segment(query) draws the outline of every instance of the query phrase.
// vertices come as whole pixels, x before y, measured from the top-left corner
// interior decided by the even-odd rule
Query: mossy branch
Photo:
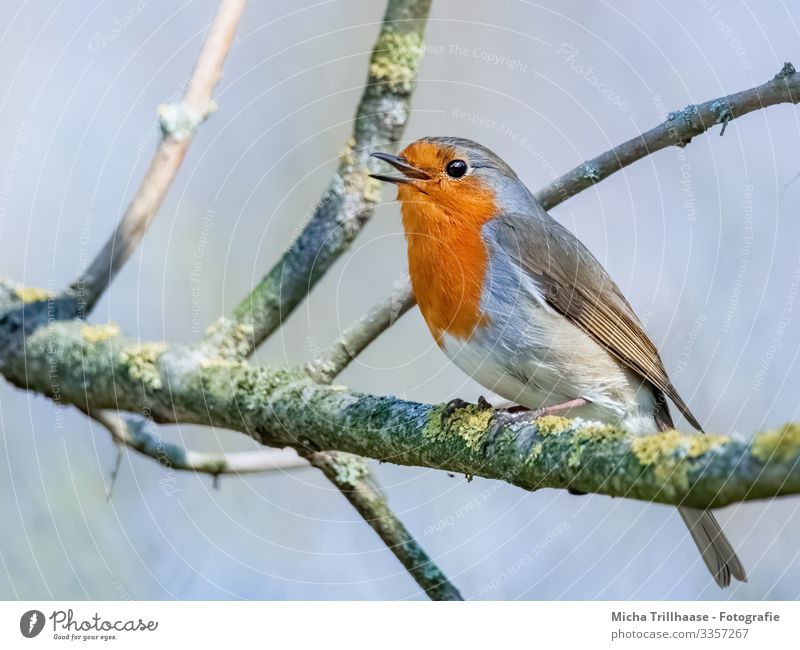
[[[717,507],[740,501],[800,493],[800,424],[757,433],[753,438],[669,432],[639,438],[611,425],[552,417],[507,425],[489,442],[491,411],[469,407],[443,419],[443,408],[382,396],[374,396],[316,383],[301,369],[259,368],[221,356],[210,356],[201,349],[130,340],[111,327],[101,337],[74,322],[42,325],[27,334],[25,345],[4,345],[0,354],[0,371],[10,382],[86,409],[117,408],[133,412],[148,412],[155,421],[205,424],[240,431],[267,445],[315,451],[342,451],[396,464],[421,466],[504,481],[529,490],[551,487],[701,508]],[[25,304],[24,309],[31,310],[45,302]],[[28,314],[27,321],[37,322],[36,314]]]

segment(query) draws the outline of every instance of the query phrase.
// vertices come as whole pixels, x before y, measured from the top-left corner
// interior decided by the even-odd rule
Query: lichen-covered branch
[[[739,501],[800,493],[800,424],[762,432],[751,438],[668,432],[637,438],[614,426],[550,416],[505,426],[490,440],[490,411],[471,406],[443,419],[443,407],[420,404],[386,396],[372,396],[314,382],[302,369],[259,368],[222,356],[208,356],[203,350],[127,339],[114,327],[65,323],[45,324],[27,334],[25,345],[0,346],[0,371],[12,384],[55,397],[54,384],[58,385],[57,400],[86,409],[120,409],[133,412],[147,411],[155,421],[206,424],[240,431],[267,445],[317,451],[342,451],[397,464],[422,466],[505,481],[529,490],[551,487],[702,508],[721,506]],[[28,303],[25,308],[34,310],[43,303]],[[35,313],[26,320],[36,322]]]
[[[458,591],[391,510],[385,497],[371,479],[363,459],[351,454],[339,452],[313,452],[305,450],[300,452],[313,465],[321,470],[330,481],[339,488],[342,493],[398,559],[409,573],[432,600],[463,600]]]
[[[690,105],[680,111],[669,113],[664,122],[632,139],[584,163],[557,179],[534,195],[546,210],[551,208],[627,166],[657,151],[672,146],[683,147],[694,138],[717,124],[722,124],[724,129],[729,122],[748,113],[776,104],[800,102],[800,76],[791,63],[786,63],[773,79],[759,86],[730,95],[698,104]]]
[[[418,66],[424,50],[423,35],[431,0],[389,0],[380,33],[371,56],[367,83],[356,114],[353,134],[341,155],[337,171],[308,223],[278,262],[237,308],[231,319],[220,322],[209,331],[210,343],[238,357],[246,357],[279,326],[353,241],[370,217],[381,196],[379,183],[368,175],[378,171],[379,162],[369,155],[378,148],[389,149],[396,147],[408,119]]]
[[[181,101],[175,105],[166,105],[159,108],[159,117],[162,130],[162,138],[139,186],[115,230],[100,252],[81,276],[69,286],[64,295],[76,301],[76,315],[86,317],[144,237],[181,165],[195,130],[216,107],[212,99],[212,93],[221,76],[223,64],[233,41],[235,31],[248,0],[221,0],[196,64]]]
[[[86,413],[93,419],[104,426],[109,432],[114,442],[155,460],[168,469],[210,474],[215,477],[226,474],[237,475],[309,467],[309,463],[292,450],[273,450],[265,449],[257,451],[214,453],[196,451],[164,440],[158,433],[156,424],[144,417],[130,414],[122,414],[105,410],[96,410]]]

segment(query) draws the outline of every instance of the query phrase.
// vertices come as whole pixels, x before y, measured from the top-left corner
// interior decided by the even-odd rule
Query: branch
[[[381,164],[369,156],[377,147],[395,149],[408,119],[418,66],[424,50],[423,34],[431,0],[389,0],[382,27],[371,56],[367,84],[356,113],[354,131],[340,158],[338,169],[307,225],[279,261],[235,310],[232,319],[219,321],[209,332],[209,343],[237,357],[247,357],[279,326],[349,246],[369,219],[381,196],[379,182],[369,177]]]
[[[463,600],[458,591],[394,514],[391,510],[385,497],[370,479],[369,471],[362,458],[349,454],[338,452],[318,452],[300,451],[312,465],[320,469],[331,482],[335,484],[356,510],[373,529],[432,600]]]
[[[655,152],[670,146],[684,147],[696,136],[702,134],[716,124],[722,124],[724,130],[729,122],[748,113],[776,104],[800,102],[800,76],[791,63],[785,63],[782,69],[769,81],[759,86],[730,95],[687,107],[680,111],[671,112],[663,123],[571,170],[534,195],[544,209],[549,210],[572,196],[597,183],[623,168]]]
[[[291,450],[263,450],[256,452],[205,453],[188,449],[176,444],[164,441],[157,433],[155,423],[143,417],[103,410],[93,410],[85,413],[106,428],[115,442],[155,460],[168,469],[210,474],[215,477],[225,474],[243,474],[308,467],[309,463]]]
[[[320,383],[330,383],[372,342],[384,331],[390,327],[416,303],[408,277],[396,282],[392,295],[375,305],[363,316],[344,330],[339,339],[332,343],[324,353],[309,363],[306,368],[310,375]]]
[[[259,368],[221,356],[206,356],[198,349],[127,339],[115,328],[71,322],[40,326],[26,336],[25,345],[0,345],[0,371],[10,382],[82,408],[149,412],[156,422],[205,424],[240,431],[269,446],[322,451],[342,451],[397,464],[421,466],[505,481],[528,490],[552,487],[700,508],[717,507],[740,501],[800,493],[800,424],[757,433],[750,441],[735,435],[686,434],[672,431],[639,438],[611,425],[550,416],[498,427],[492,436],[491,411],[468,407],[443,420],[443,407],[363,394],[314,382],[302,370]]]
[[[221,0],[182,100],[176,105],[161,106],[159,110],[162,138],[141,183],[114,232],[83,275],[69,286],[64,295],[77,301],[77,314],[83,318],[90,312],[144,237],[182,163],[196,129],[216,107],[211,95],[221,76],[223,63],[231,46],[236,28],[248,0]]]

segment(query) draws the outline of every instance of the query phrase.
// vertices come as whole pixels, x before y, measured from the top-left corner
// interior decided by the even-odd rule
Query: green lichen
[[[336,454],[335,469],[337,483],[347,485],[354,487],[369,475],[369,471],[364,462],[357,457],[347,454]]]
[[[636,438],[631,444],[631,449],[641,465],[652,467],[656,478],[665,483],[673,482],[679,489],[686,489],[688,485],[688,472],[690,468],[689,460],[694,459],[727,443],[730,439],[726,436],[708,434],[686,435],[674,430]]]
[[[107,324],[85,324],[81,326],[81,336],[83,340],[89,343],[102,342],[118,336],[121,334],[119,326],[115,323],[109,323]]]
[[[388,26],[380,36],[374,50],[369,68],[370,81],[384,83],[391,92],[405,94],[412,93],[417,66],[424,52],[424,47],[422,35],[416,31],[400,32]]]
[[[617,428],[612,425],[598,422],[587,422],[580,425],[575,430],[571,438],[571,443],[572,447],[567,459],[567,463],[569,467],[574,468],[580,465],[585,449],[595,443],[599,443],[617,439],[624,437],[626,433],[624,430]]]
[[[147,342],[134,347],[121,353],[121,360],[127,366],[129,375],[132,379],[141,380],[144,385],[150,389],[157,390],[163,388],[159,369],[157,365],[158,359],[168,349],[164,342]]]
[[[457,437],[464,441],[470,450],[477,451],[481,449],[483,438],[489,424],[492,413],[492,409],[485,409],[472,404],[455,410],[446,418],[446,422],[442,425],[442,417],[445,407],[440,406],[431,410],[426,424],[422,431],[423,435],[437,442],[443,442]]]
[[[254,326],[248,322],[238,322],[224,317],[219,319],[206,329],[206,341],[215,346],[224,354],[234,357],[246,356],[249,351],[254,334]]]
[[[786,462],[800,455],[800,424],[788,424],[778,429],[758,433],[754,438],[751,444],[751,454],[757,459],[763,462],[774,460]]]
[[[45,289],[37,287],[19,287],[15,289],[16,296],[24,303],[30,303],[44,301],[55,297],[54,293]]]

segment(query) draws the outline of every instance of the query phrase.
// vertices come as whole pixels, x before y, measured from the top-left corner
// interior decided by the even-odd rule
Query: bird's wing
[[[648,337],[630,305],[609,275],[588,249],[569,231],[542,210],[537,214],[501,214],[491,221],[489,230],[502,248],[522,270],[534,280],[548,304],[566,317],[627,366],[652,384],[670,399],[693,426],[702,432],[702,428],[670,381],[656,347]]]

